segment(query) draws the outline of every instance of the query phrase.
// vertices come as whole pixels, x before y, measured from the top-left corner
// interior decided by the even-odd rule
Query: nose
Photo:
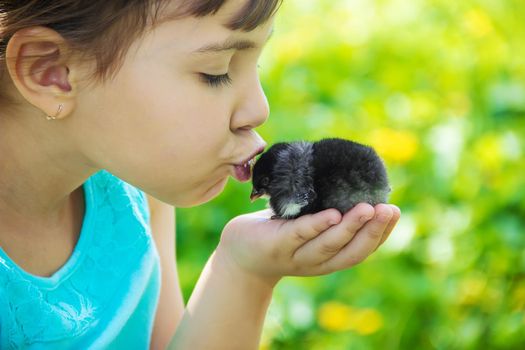
[[[230,129],[233,131],[241,129],[244,130],[256,128],[264,123],[268,119],[269,113],[269,105],[265,94],[257,75],[255,73],[255,76],[250,78],[249,83],[239,88],[238,102],[231,119],[230,124]]]

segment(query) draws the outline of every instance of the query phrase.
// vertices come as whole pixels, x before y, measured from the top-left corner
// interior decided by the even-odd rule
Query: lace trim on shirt
[[[127,277],[140,259],[152,244],[149,228],[149,213],[144,193],[129,185],[105,171],[101,171],[91,177],[94,202],[97,212],[91,231],[86,233],[92,235],[90,244],[86,245],[83,259],[78,261],[75,271],[70,274],[53,289],[42,288],[23,276],[16,268],[0,257],[0,283],[4,291],[0,295],[0,308],[4,317],[0,321],[2,337],[7,337],[12,348],[17,348],[17,344],[30,344],[41,341],[49,341],[78,336],[96,325],[122,280]]]

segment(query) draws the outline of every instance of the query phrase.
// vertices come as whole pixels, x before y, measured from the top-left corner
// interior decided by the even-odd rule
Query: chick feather
[[[283,142],[274,144],[258,158],[253,168],[252,182],[253,188],[250,198],[253,200],[260,197],[269,198],[269,205],[276,214],[276,218],[292,219],[302,215],[314,213],[329,208],[335,208],[343,214],[360,202],[364,202],[374,205],[387,202],[391,190],[388,179],[386,169],[382,160],[372,147],[348,140],[337,138],[329,138],[313,142],[305,141]]]

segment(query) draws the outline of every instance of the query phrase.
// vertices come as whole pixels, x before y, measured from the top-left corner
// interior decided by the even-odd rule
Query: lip
[[[240,162],[238,163],[232,164],[235,166],[241,166],[251,161],[254,157],[263,152],[264,152],[265,146],[263,146],[265,145],[261,146],[249,156]]]

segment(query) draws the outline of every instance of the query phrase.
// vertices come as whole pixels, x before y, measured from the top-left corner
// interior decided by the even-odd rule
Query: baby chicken
[[[259,157],[254,166],[252,179],[253,189],[250,197],[252,201],[260,197],[269,198],[269,205],[276,214],[273,218],[293,219],[302,215],[313,213],[329,208],[336,208],[343,214],[360,202],[366,202],[372,205],[386,202],[391,189],[389,184],[385,167],[382,161],[373,148],[352,141],[335,138],[329,138],[315,142],[299,141],[287,143],[283,142],[275,144]]]

